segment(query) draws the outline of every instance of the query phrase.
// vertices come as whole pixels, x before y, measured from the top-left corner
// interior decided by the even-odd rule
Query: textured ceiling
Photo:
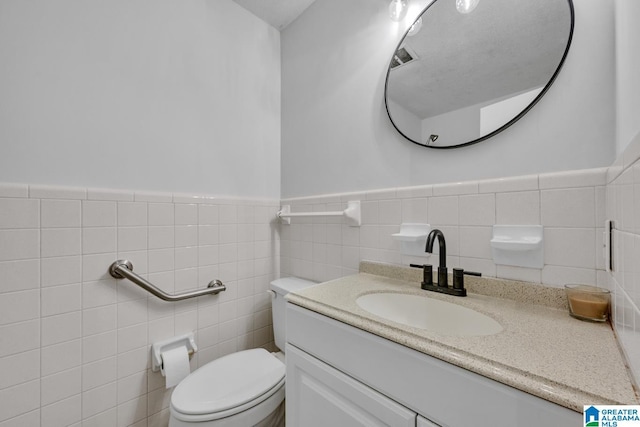
[[[292,22],[316,0],[233,0],[237,3],[274,27],[279,30],[283,29]]]
[[[474,11],[466,15],[457,14],[454,0],[438,0],[424,13],[422,28],[418,34],[405,40],[404,45],[417,55],[418,59],[392,71],[389,78],[387,96],[421,118],[429,117],[525,91],[545,85],[556,69],[565,49],[570,26],[570,12],[566,0],[482,0]]]

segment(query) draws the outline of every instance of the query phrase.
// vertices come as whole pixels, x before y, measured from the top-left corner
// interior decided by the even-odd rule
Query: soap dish
[[[588,285],[578,284],[567,284],[565,287],[567,298],[569,303],[570,315],[575,318],[582,320],[586,320],[598,322],[604,322],[608,320],[610,299],[610,292],[609,290]]]
[[[392,234],[393,238],[401,242],[401,253],[405,255],[420,256],[425,256],[430,255],[425,253],[425,249],[427,237],[431,230],[430,224],[416,223],[402,223],[399,233]]]

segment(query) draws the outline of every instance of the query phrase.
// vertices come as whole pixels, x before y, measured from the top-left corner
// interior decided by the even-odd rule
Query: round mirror
[[[405,35],[393,54],[386,77],[385,98],[387,112],[395,128],[406,138],[419,145],[434,148],[451,148],[473,144],[492,137],[517,121],[546,93],[560,70],[570,46],[574,23],[574,12],[571,0],[484,0],[476,1],[434,0],[422,13]],[[470,12],[461,6],[478,3]]]

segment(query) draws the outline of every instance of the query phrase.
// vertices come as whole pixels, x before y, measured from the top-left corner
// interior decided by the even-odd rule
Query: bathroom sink
[[[414,295],[395,293],[373,293],[358,297],[356,302],[359,307],[370,313],[388,320],[442,335],[461,336],[481,336],[495,334],[502,331],[503,327],[492,318],[476,311],[459,305],[436,299]]]

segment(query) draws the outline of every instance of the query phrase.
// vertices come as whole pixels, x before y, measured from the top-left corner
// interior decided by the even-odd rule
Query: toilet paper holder
[[[152,371],[157,372],[162,368],[162,353],[182,346],[186,347],[190,358],[197,350],[197,346],[195,342],[193,333],[190,333],[154,343],[151,348],[151,359]]]

